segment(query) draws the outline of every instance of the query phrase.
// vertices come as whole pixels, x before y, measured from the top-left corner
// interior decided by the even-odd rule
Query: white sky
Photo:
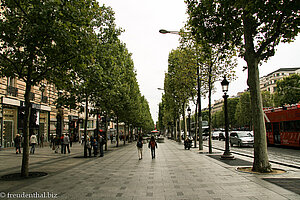
[[[158,111],[158,106],[163,92],[156,88],[163,88],[164,82],[164,75],[168,68],[168,55],[171,50],[176,48],[179,44],[178,40],[180,36],[171,34],[161,34],[157,31],[163,29],[176,31],[183,27],[187,18],[186,11],[186,6],[183,0],[106,0],[97,0],[102,4],[112,7],[115,13],[116,22],[117,26],[125,30],[122,34],[120,38],[126,45],[129,51],[133,54],[132,57],[137,73],[137,77],[141,92],[145,96],[149,103],[151,114],[155,122],[157,121]],[[295,42],[288,44],[280,44],[276,53],[268,62],[263,64],[260,68],[260,76],[266,75],[280,68],[295,67],[300,67],[300,36],[298,36]],[[240,59],[236,72],[238,79],[229,84],[229,96],[235,95],[239,92],[244,91],[247,87],[247,71],[242,72],[243,66],[246,66],[246,63]],[[221,90],[220,83],[216,83],[217,89],[215,94],[213,94],[213,100],[221,99],[223,94]],[[202,98],[202,109],[208,105],[208,99]]]

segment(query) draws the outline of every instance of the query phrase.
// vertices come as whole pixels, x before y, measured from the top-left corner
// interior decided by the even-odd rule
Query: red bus
[[[296,105],[287,106],[276,108],[264,108],[266,126],[267,138],[268,144],[275,145],[291,146],[296,147],[300,147],[300,104],[294,104]]]

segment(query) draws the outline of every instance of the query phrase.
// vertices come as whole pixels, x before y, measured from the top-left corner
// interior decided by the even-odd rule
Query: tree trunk
[[[203,150],[203,142],[202,125],[202,119],[201,102],[201,87],[200,74],[200,70],[198,66],[197,69],[197,73],[198,89],[197,93],[198,97],[198,124],[199,140],[199,150]]]
[[[108,132],[108,123],[107,116],[107,112],[105,112],[105,117],[104,115],[105,119],[105,151],[109,150],[108,149],[107,140],[108,142],[108,134],[107,136]]]
[[[209,133],[208,144],[209,142],[209,153],[212,153],[212,145],[211,130],[211,100],[212,86],[211,82],[212,72],[212,65],[209,66],[208,82],[209,96],[208,94],[209,98],[209,111],[208,115],[209,115],[208,121]]]
[[[198,103],[196,104],[195,115],[195,121],[194,132],[195,130],[194,135],[194,145],[195,149],[197,145],[197,141],[198,129],[198,116],[197,118],[198,114],[197,111],[198,107]]]
[[[180,114],[179,117],[179,135],[178,142],[181,143],[181,129],[182,131],[181,126]]]
[[[253,171],[262,172],[272,172],[271,166],[268,159],[267,146],[266,133],[263,113],[263,109],[260,89],[259,74],[258,63],[259,61],[255,54],[252,30],[251,20],[247,14],[248,13],[244,13],[243,17],[244,27],[244,32],[245,48],[246,50],[245,55],[245,59],[247,63],[248,69],[248,78],[247,83],[249,87],[250,91],[250,96],[252,113],[252,117],[254,133],[254,154]]]
[[[88,115],[88,95],[86,95],[86,103],[85,101],[86,105],[85,104],[86,108],[85,116],[84,131],[84,158],[88,157],[87,156],[87,148],[86,144],[87,138],[87,131]]]
[[[185,111],[186,107],[184,102],[183,105],[183,110],[182,114],[183,118],[183,124],[184,128],[183,126],[184,130],[184,141],[187,137],[187,123],[185,113]]]
[[[117,121],[116,119],[117,125],[117,130],[116,143],[116,147],[120,146],[119,145],[119,120],[117,115]]]
[[[126,130],[127,132],[126,127],[126,122],[124,125],[124,133],[123,137],[124,143],[124,147],[126,144]]]
[[[29,95],[31,90],[31,85],[28,80],[26,83],[25,96],[24,94],[25,100],[25,119],[23,135],[24,140],[23,147],[22,163],[21,172],[21,176],[24,177],[28,177],[29,175],[29,126],[31,110],[31,104],[29,99]]]
[[[177,139],[177,128],[178,130],[177,120],[175,116],[174,121],[174,129],[175,129],[174,134],[174,138],[173,138],[175,142]]]

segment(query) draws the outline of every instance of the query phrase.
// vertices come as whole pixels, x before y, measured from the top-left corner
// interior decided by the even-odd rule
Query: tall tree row
[[[186,0],[189,16],[189,24],[193,27],[192,31],[196,38],[203,39],[210,43],[221,45],[226,48],[237,48],[240,53],[240,56],[244,58],[247,63],[248,73],[248,78],[247,82],[250,90],[251,102],[251,106],[253,117],[254,137],[255,135],[254,154],[253,171],[266,172],[272,171],[271,167],[269,163],[267,151],[266,136],[263,113],[261,95],[259,84],[259,73],[258,66],[261,62],[266,60],[275,54],[275,47],[281,42],[291,42],[299,32],[299,6],[297,1],[282,1],[278,0],[272,1],[233,1],[227,0],[221,1],[199,0]]]
[[[108,7],[100,6],[96,0],[52,1],[5,0],[0,2],[2,10],[0,20],[0,70],[1,76],[16,78],[24,81],[26,85],[24,98],[25,102],[24,145],[21,174],[26,178],[29,174],[29,118],[31,110],[31,104],[29,97],[32,87],[38,85],[44,80],[65,91],[63,96],[58,101],[58,106],[70,106],[74,108],[84,102],[86,107],[90,104],[99,106],[120,115],[121,119],[129,118],[133,124],[136,120],[142,127],[147,122],[147,126],[153,125],[149,109],[142,111],[147,113],[142,121],[138,112],[146,108],[147,101],[143,101],[143,106],[137,105],[142,109],[137,109],[133,106],[141,96],[136,79],[132,60],[124,45],[119,41],[118,36],[122,31],[116,27],[114,20],[114,12]],[[118,99],[115,101],[108,101]]]

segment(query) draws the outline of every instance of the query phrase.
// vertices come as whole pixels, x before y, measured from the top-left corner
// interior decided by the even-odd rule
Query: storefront
[[[14,139],[16,136],[16,134],[20,134],[22,136],[24,132],[25,108],[23,102],[18,100],[12,99],[6,97],[2,97],[1,100],[1,115],[0,113],[1,121],[0,131],[1,141],[1,147],[14,147]],[[44,141],[48,141],[49,133],[49,113],[50,107],[32,103],[32,107],[31,111],[29,128],[30,134],[36,134],[40,141],[41,135],[45,136],[44,137]]]
[[[68,131],[72,140],[72,141],[76,142],[79,141],[79,120],[78,116],[69,115],[68,117],[69,121],[69,131]]]

